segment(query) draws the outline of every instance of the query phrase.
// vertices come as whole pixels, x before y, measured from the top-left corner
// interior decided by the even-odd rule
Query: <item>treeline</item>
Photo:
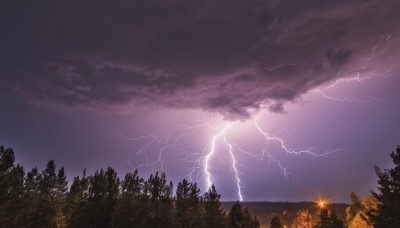
[[[152,175],[146,180],[139,176],[137,170],[125,175],[123,180],[119,179],[116,171],[109,166],[106,170],[102,169],[89,176],[84,171],[82,176],[74,178],[70,188],[63,167],[57,169],[53,160],[49,161],[43,171],[39,171],[36,167],[25,174],[24,168],[20,165],[15,163],[15,156],[12,149],[6,149],[1,145],[0,150],[0,227],[131,227],[246,227],[251,228],[260,226],[257,218],[252,216],[247,208],[243,208],[238,201],[232,207],[227,215],[220,205],[220,196],[213,185],[204,195],[200,195],[200,190],[195,183],[191,183],[184,179],[178,184],[174,195],[172,182],[168,182],[164,173]]]
[[[102,169],[87,177],[85,170],[82,176],[74,178],[70,188],[63,167],[57,170],[54,161],[50,160],[43,171],[39,172],[36,167],[25,174],[24,168],[20,165],[15,163],[15,156],[12,149],[6,149],[1,145],[0,150],[0,227],[164,227],[241,227],[246,228],[261,227],[258,219],[250,214],[249,210],[236,201],[230,208],[229,213],[225,213],[220,202],[220,197],[214,185],[205,193],[201,195],[200,190],[195,183],[184,180],[178,183],[175,194],[173,194],[173,183],[167,181],[164,173],[152,175],[146,180],[139,176],[137,170],[125,175],[124,179],[120,180],[115,170],[110,167],[106,170]],[[382,170],[376,166],[376,172],[378,179],[378,191],[362,199],[354,193],[350,194],[351,204],[346,209],[346,221],[341,220],[332,206],[321,203],[317,211],[306,208],[298,210],[296,215],[290,224],[283,224],[280,219],[282,215],[275,213],[268,225],[272,228],[282,228],[286,226],[296,228],[373,228],[400,228],[400,146],[390,154],[394,164],[394,168]]]

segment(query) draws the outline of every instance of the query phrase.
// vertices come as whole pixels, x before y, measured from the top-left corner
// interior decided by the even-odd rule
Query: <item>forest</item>
[[[42,171],[35,167],[26,173],[23,167],[19,164],[15,164],[15,155],[13,149],[0,146],[0,227],[236,227],[244,227],[248,228],[259,227],[281,228],[285,227],[306,228],[377,227],[400,228],[400,147],[390,154],[394,164],[394,168],[388,169],[375,168],[378,179],[378,191],[362,199],[356,194],[352,192],[350,196],[351,204],[346,206],[344,220],[336,212],[336,206],[323,203],[303,203],[303,208],[298,208],[290,221],[282,214],[269,211],[267,215],[262,214],[259,210],[261,203],[222,202],[214,184],[202,195],[196,183],[192,183],[185,179],[178,183],[174,192],[173,183],[167,180],[165,173],[154,173],[146,180],[139,176],[137,169],[129,173],[120,179],[114,168],[101,169],[89,176],[84,169],[82,176],[75,177],[69,186],[64,168],[57,168],[54,161],[50,160]],[[255,214],[259,216],[270,216],[267,222],[260,223],[259,218]],[[281,211],[289,207],[291,203],[281,203]],[[250,205],[245,208],[243,204]]]

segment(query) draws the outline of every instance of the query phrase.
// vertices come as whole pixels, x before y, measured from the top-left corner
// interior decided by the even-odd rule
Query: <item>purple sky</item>
[[[202,1],[187,0],[77,1],[32,1],[0,0],[0,120],[0,143],[15,149],[17,160],[29,169],[35,165],[42,168],[49,159],[54,159],[58,165],[65,167],[69,176],[80,175],[85,167],[90,172],[111,165],[122,175],[139,166],[139,173],[146,177],[152,172],[163,170],[175,184],[185,177],[191,177],[204,191],[207,186],[207,170],[225,200],[238,200],[237,176],[244,200],[298,201],[315,200],[319,195],[345,203],[351,190],[363,195],[377,186],[373,166],[390,167],[389,153],[399,144],[400,128],[398,119],[400,115],[399,94],[400,72],[397,66],[400,58],[400,2],[395,0],[313,0],[291,1],[232,0]],[[212,140],[228,123],[230,128],[215,141],[216,149],[212,155]],[[255,117],[260,128],[275,139],[266,140],[254,124]],[[286,152],[284,148],[297,152],[313,148],[310,153],[295,154]],[[237,162],[233,168],[232,155]],[[282,147],[279,140],[283,140],[286,147]],[[233,146],[231,156],[228,144]]]

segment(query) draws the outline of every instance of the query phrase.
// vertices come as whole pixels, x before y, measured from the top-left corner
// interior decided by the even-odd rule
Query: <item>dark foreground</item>
[[[282,224],[287,225],[289,228],[296,216],[298,211],[307,209],[311,215],[314,215],[315,217],[319,217],[320,210],[317,203],[313,202],[242,202],[243,207],[247,207],[252,215],[256,216],[260,223],[261,227],[268,227],[271,221],[274,216],[278,216],[280,219]],[[338,217],[344,221],[346,220],[346,209],[350,204],[338,203],[333,204],[329,204],[328,207],[333,209],[337,212]],[[223,209],[228,213],[232,206],[236,202],[221,202]]]

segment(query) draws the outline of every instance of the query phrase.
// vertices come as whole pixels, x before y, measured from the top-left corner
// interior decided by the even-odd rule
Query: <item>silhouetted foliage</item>
[[[252,215],[257,217],[262,227],[269,227],[272,219],[275,215],[279,216],[281,223],[290,227],[297,215],[298,211],[306,209],[309,213],[315,220],[319,220],[320,209],[317,207],[317,203],[313,202],[261,202],[263,201],[256,202],[245,202],[240,202],[243,207],[248,207]],[[327,205],[334,207],[338,215],[343,221],[346,217],[345,209],[350,205],[341,203],[336,203],[333,205]],[[236,202],[221,202],[221,206],[223,207],[225,212],[228,213],[232,207]]]
[[[126,174],[125,179],[121,183],[121,195],[117,201],[114,213],[113,220],[114,225],[118,227],[130,227],[141,226],[140,221],[143,221],[142,216],[145,212],[143,207],[141,207],[141,199],[144,182],[144,180],[138,176],[138,171],[136,170],[130,173]]]
[[[247,208],[242,209],[242,205],[238,202],[236,202],[232,207],[229,213],[228,218],[228,223],[229,227],[236,228],[242,227],[249,228],[258,228],[260,225],[256,217],[253,218]]]
[[[351,192],[350,196],[351,202],[352,202],[350,206],[346,208],[346,227],[351,228],[372,228],[373,226],[371,222],[370,224],[368,217],[365,212],[365,211],[373,209],[376,209],[376,204],[377,206],[376,200],[372,195],[366,196],[362,202],[359,197],[353,192]]]
[[[51,160],[47,163],[45,171],[44,169],[41,174],[37,174],[35,168],[31,171],[34,173],[30,174],[34,177],[36,176],[37,183],[33,184],[37,186],[36,192],[34,192],[34,197],[37,201],[32,205],[34,206],[31,210],[31,217],[29,222],[29,226],[34,227],[66,227],[66,221],[64,213],[65,202],[67,191],[67,187],[68,183],[65,176],[64,168],[59,169],[58,174],[56,174],[56,166],[54,161]]]
[[[64,167],[57,169],[55,162],[50,160],[43,171],[35,167],[25,174],[23,167],[15,163],[15,156],[13,150],[0,147],[0,227],[157,227],[247,227],[251,228],[260,226],[258,219],[250,213],[249,209],[238,202],[230,204],[229,208],[224,210],[220,201],[220,196],[213,184],[202,197],[197,185],[184,179],[178,184],[174,198],[172,182],[168,182],[164,173],[156,173],[145,180],[140,177],[137,170],[126,174],[123,180],[119,180],[116,171],[110,167],[96,171],[93,175],[87,175],[84,169],[82,176],[74,177],[69,189]],[[277,206],[283,210],[289,207],[313,207],[314,203],[306,202],[297,204],[289,203],[263,203]],[[277,216],[274,220],[274,226],[282,224]],[[257,211],[258,202],[246,204],[255,206],[253,210]],[[282,218],[292,221],[294,217],[286,217]],[[224,212],[229,211],[228,217]]]
[[[174,226],[177,227],[200,227],[200,216],[201,216],[199,195],[200,189],[198,188],[196,183],[192,184],[185,179],[183,181],[178,183],[176,194],[176,199],[175,203],[176,207],[176,219]]]
[[[314,227],[317,223],[317,219],[312,215],[311,215],[307,209],[302,209],[297,212],[297,215],[293,221],[292,226],[292,228],[309,228]]]
[[[83,227],[88,225],[89,221],[85,221],[86,216],[85,213],[85,209],[88,203],[89,197],[89,179],[86,175],[86,170],[84,170],[82,178],[78,177],[75,177],[71,186],[68,195],[67,193],[67,198],[66,215],[68,223],[68,227]]]
[[[326,208],[321,208],[320,216],[320,220],[315,227],[322,228],[343,228],[345,227],[343,221],[339,218],[338,217],[335,210],[332,209],[330,210]]]
[[[389,228],[400,227],[400,146],[397,146],[396,151],[392,152],[390,155],[395,166],[391,169],[387,169],[383,170],[375,166],[375,171],[378,177],[378,192],[371,191],[373,196],[377,199],[378,204],[376,209],[371,209],[367,211],[367,215],[369,219],[374,225],[374,227],[380,228],[382,227]]]
[[[340,219],[338,217],[335,210],[331,210],[329,224],[330,226],[327,227],[336,228],[343,228],[345,227],[343,221]]]
[[[220,199],[221,195],[217,193],[214,183],[210,188],[205,194],[204,196],[205,212],[205,223],[206,227],[225,227],[226,225],[226,217],[225,213],[222,208],[220,203]]]
[[[11,227],[20,225],[22,217],[21,209],[23,205],[24,183],[24,176],[25,174],[22,166],[18,165],[16,166],[14,165],[15,159],[14,153],[12,149],[5,149],[2,145],[0,148],[0,224],[5,227]]]
[[[148,224],[150,224],[154,227],[172,227],[173,209],[173,204],[172,195],[173,185],[171,181],[168,185],[166,178],[165,173],[162,173],[160,177],[158,172],[154,175],[150,175],[149,179],[145,183],[145,193],[149,198],[149,206],[147,214],[148,216]]]
[[[90,227],[110,227],[112,223],[112,216],[116,202],[119,192],[119,180],[117,177],[117,173],[110,167],[108,167],[107,171],[103,171],[103,169],[96,171],[94,175],[89,179],[89,195],[88,202],[83,215],[88,216],[84,219],[89,222]]]
[[[274,216],[271,221],[270,226],[270,228],[283,228],[283,225],[282,225],[280,220],[278,216]]]
[[[361,201],[357,195],[353,192],[351,192],[350,197],[351,201],[351,205],[347,208],[346,209],[346,225],[349,226],[349,225],[354,218],[359,212],[363,210],[362,202]]]

